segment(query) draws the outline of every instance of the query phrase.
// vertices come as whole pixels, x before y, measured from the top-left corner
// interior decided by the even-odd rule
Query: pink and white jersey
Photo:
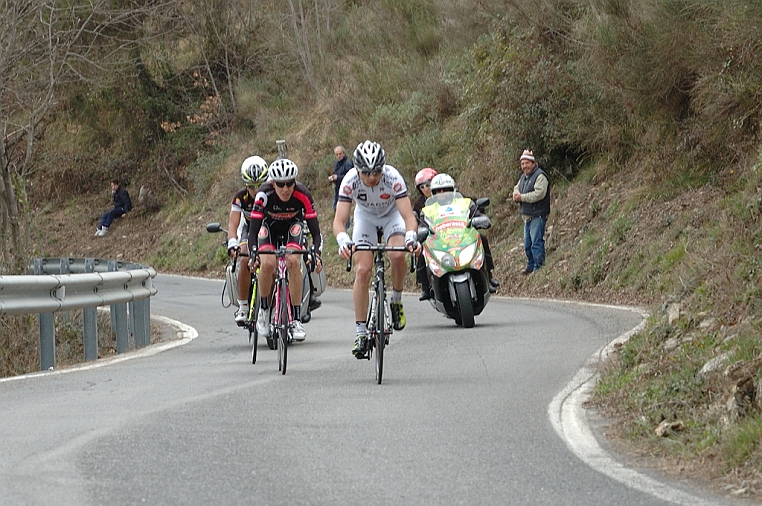
[[[355,201],[358,209],[379,217],[383,217],[396,210],[396,199],[407,197],[407,189],[405,181],[397,169],[390,165],[384,165],[380,182],[374,187],[367,187],[362,181],[356,168],[352,168],[343,179],[339,191],[339,201],[350,202]]]

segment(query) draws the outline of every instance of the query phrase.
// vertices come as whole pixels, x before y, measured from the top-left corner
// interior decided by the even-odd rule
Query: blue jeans
[[[117,207],[103,214],[100,223],[100,228],[106,227],[107,229],[115,219],[122,216],[126,212],[121,207]]]
[[[538,217],[533,217],[529,222],[525,222],[524,231],[524,246],[527,259],[527,265],[526,269],[529,271],[536,271],[544,264],[545,258],[545,246],[544,235],[547,218],[547,216],[540,216]]]

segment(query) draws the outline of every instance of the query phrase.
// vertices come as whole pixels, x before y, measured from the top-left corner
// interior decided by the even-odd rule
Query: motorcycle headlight
[[[426,258],[426,264],[431,272],[433,274],[440,279],[444,274],[444,270],[440,264],[439,266],[439,258],[436,254],[432,255],[430,251],[424,249],[424,255]]]
[[[454,269],[456,265],[456,262],[454,257],[448,253],[440,251],[436,251],[436,256],[441,266],[448,270]]]
[[[459,262],[461,266],[465,266],[469,265],[472,261],[476,250],[477,243],[474,242],[462,250],[459,255]]]

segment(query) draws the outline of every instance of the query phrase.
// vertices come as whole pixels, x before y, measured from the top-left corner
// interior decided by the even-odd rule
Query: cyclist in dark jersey
[[[228,253],[231,258],[239,251],[244,254],[248,254],[248,229],[251,212],[254,206],[254,198],[259,187],[267,178],[268,169],[266,161],[258,156],[252,156],[245,159],[241,167],[241,177],[245,187],[241,189],[234,195],[229,216],[228,233]],[[238,307],[234,319],[238,325],[243,325],[248,315],[248,294],[251,281],[251,274],[246,264],[238,272]]]
[[[255,255],[250,258],[250,267],[253,271],[259,265],[260,271],[258,279],[261,298],[261,308],[257,320],[257,332],[264,336],[269,336],[269,327],[267,313],[276,267],[276,258],[272,255],[255,256],[258,250],[272,250],[284,243],[288,248],[302,249],[303,225],[305,219],[316,251],[315,270],[319,273],[322,268],[321,254],[322,250],[322,238],[312,196],[306,186],[296,181],[298,168],[292,161],[284,158],[274,161],[268,168],[269,181],[260,186],[255,196],[253,209],[250,214],[249,243],[254,249]],[[300,255],[286,255],[287,266],[290,279],[296,281],[289,285],[292,304],[293,321],[291,325],[291,331],[296,341],[304,341],[305,333],[301,323],[300,306],[302,295]]]

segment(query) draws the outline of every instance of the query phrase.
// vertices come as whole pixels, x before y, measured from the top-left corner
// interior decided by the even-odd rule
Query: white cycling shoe
[[[240,326],[244,325],[247,319],[248,313],[248,307],[244,308],[243,306],[236,311],[234,318],[235,322]]]
[[[269,311],[266,309],[260,308],[257,319],[256,327],[258,334],[264,337],[268,337],[270,333],[269,316]]]
[[[295,341],[300,342],[304,341],[306,337],[306,333],[303,328],[302,323],[298,320],[293,320],[289,325],[289,330],[292,336]]]

